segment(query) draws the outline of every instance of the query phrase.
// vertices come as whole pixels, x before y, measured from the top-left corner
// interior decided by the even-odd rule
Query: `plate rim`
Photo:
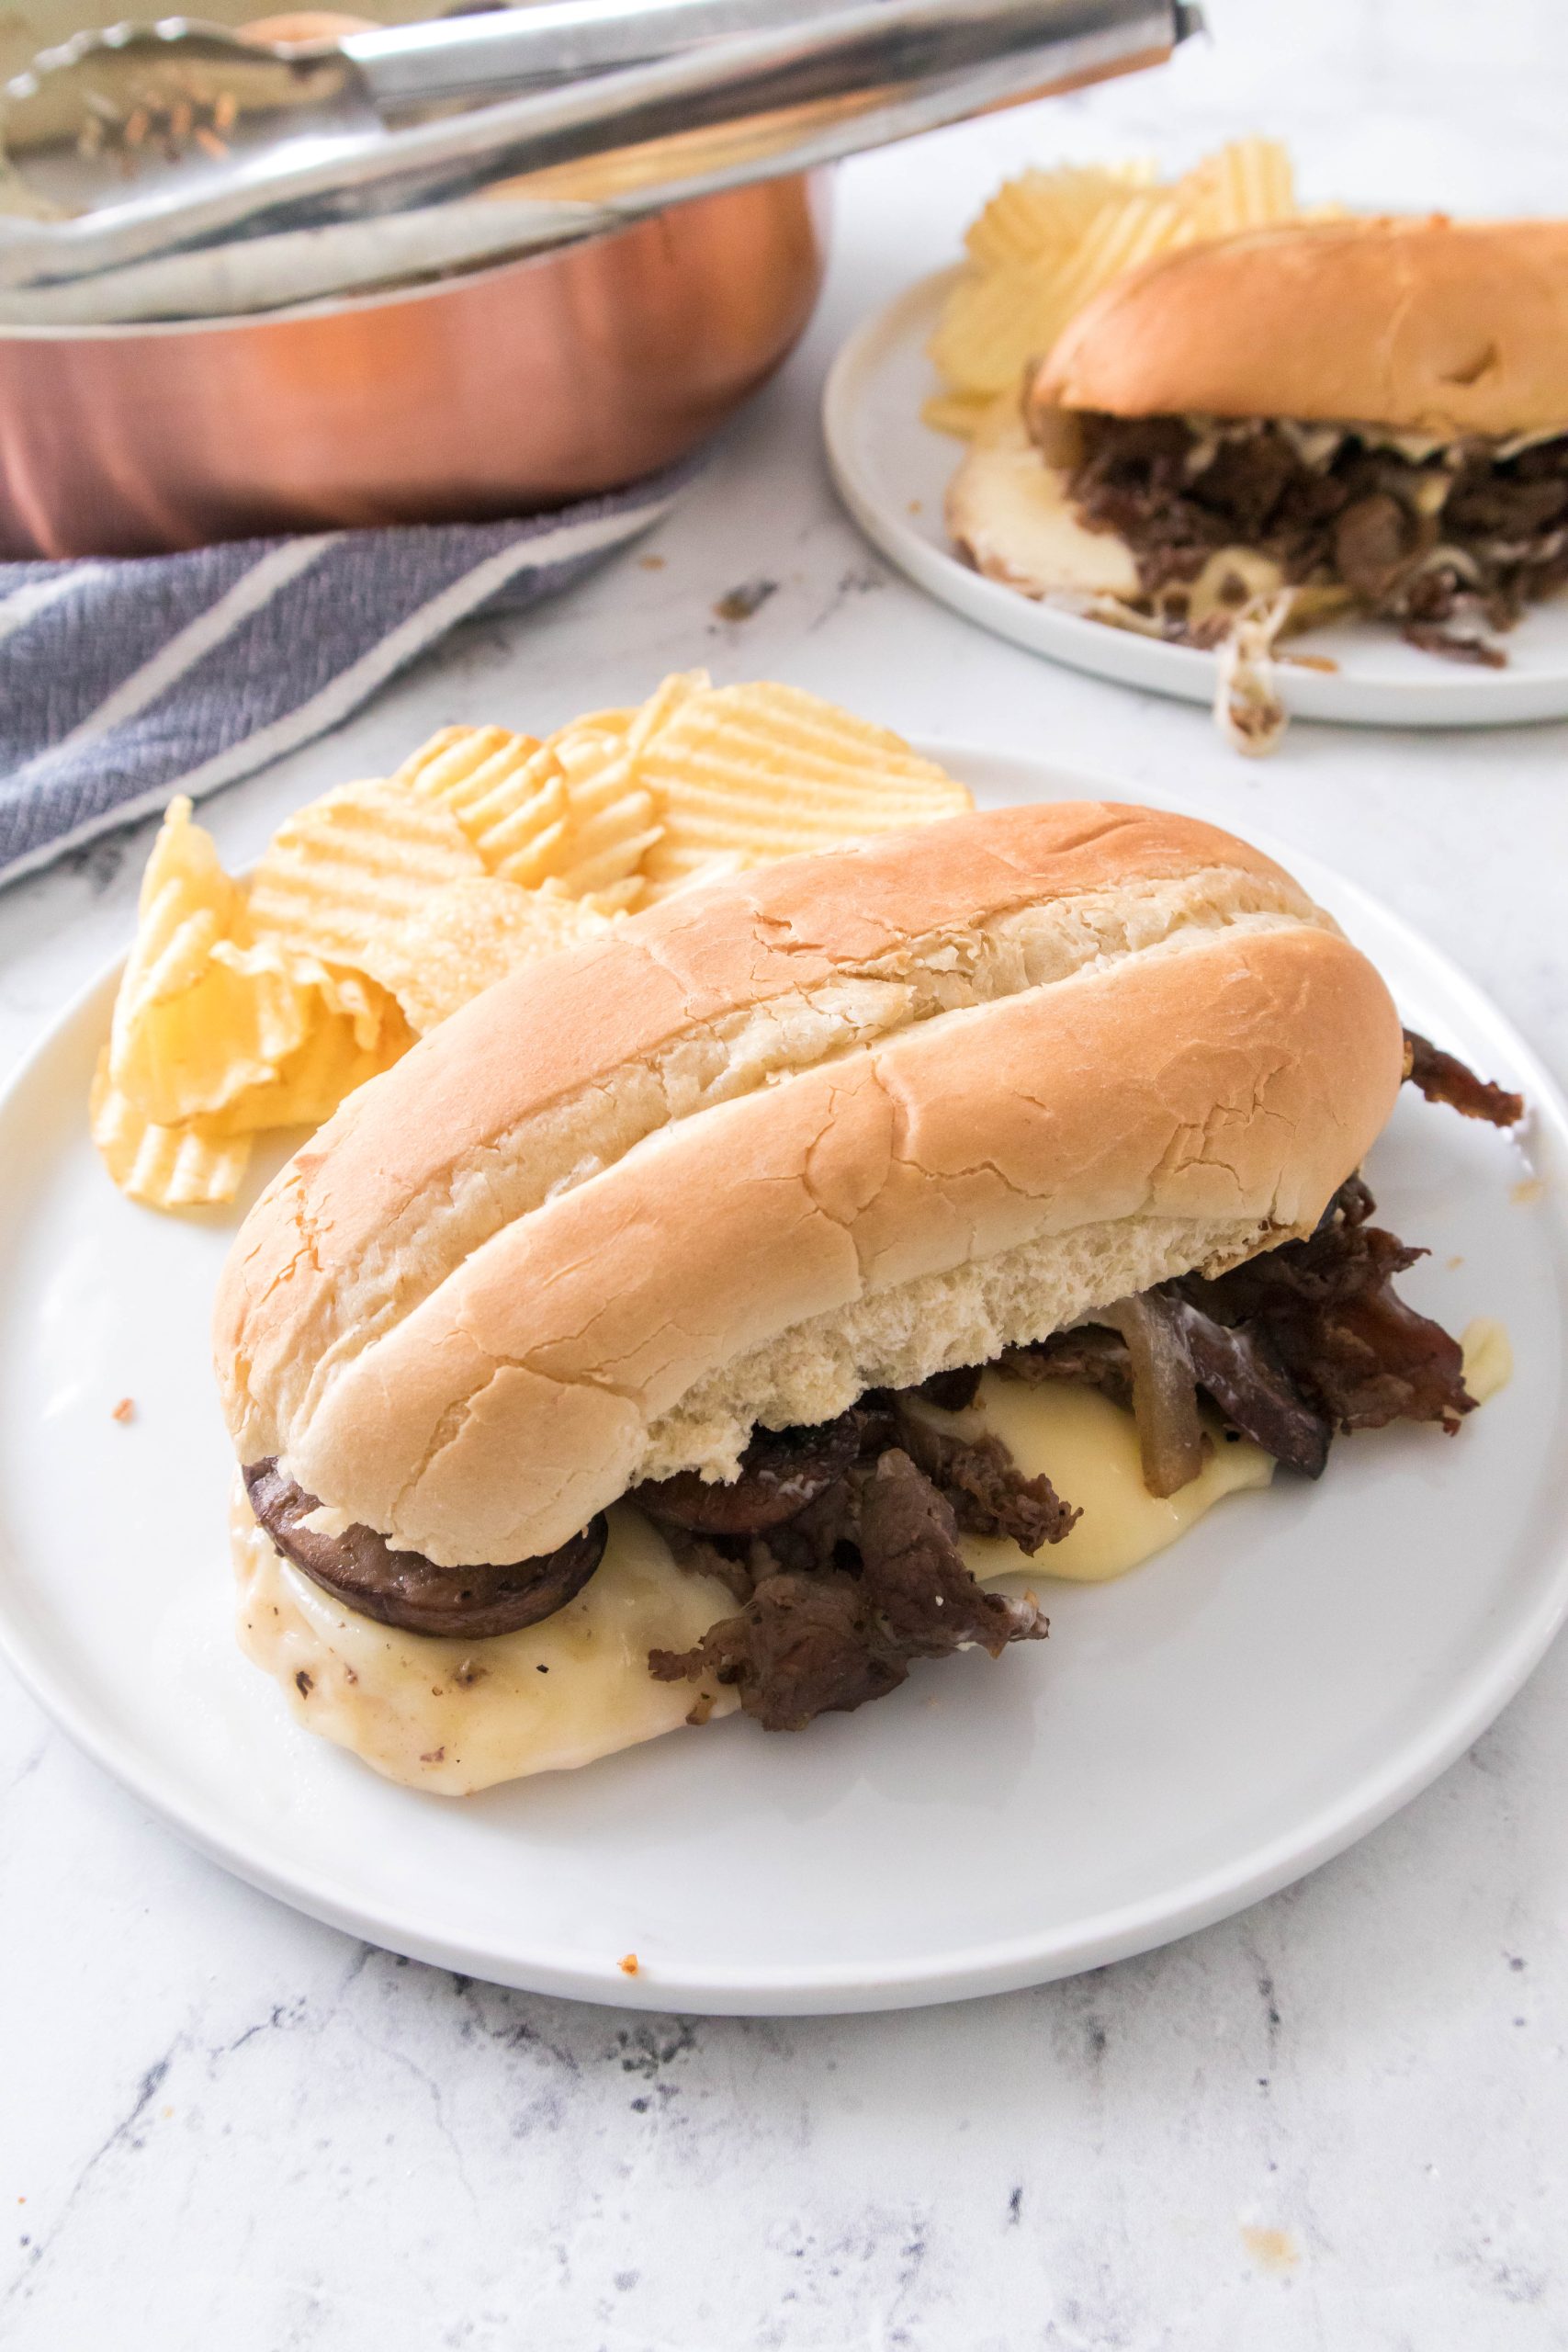
[[[1474,1743],[1517,1692],[1568,1618],[1568,1506],[1563,1510],[1551,1578],[1501,1645],[1427,1716],[1426,1727],[1290,1832],[1280,1832],[1184,1885],[1111,1907],[1047,1936],[1023,1934],[956,1948],[902,1966],[896,1977],[879,1962],[703,1968],[682,1962],[678,1976],[652,1968],[628,1977],[607,1957],[559,1949],[548,1959],[434,1932],[412,1913],[377,1910],[341,1896],[317,1865],[278,1868],[261,1846],[225,1828],[216,1803],[111,1724],[95,1720],[66,1679],[57,1679],[0,1589],[0,1657],[51,1722],[145,1808],[197,1850],[249,1885],[338,1930],[429,1964],[518,1989],[628,2009],[717,2015],[868,2014],[1021,1990],[1156,1949],[1240,1912],[1339,1855],[1418,1795]],[[1470,1020],[1497,1041],[1497,1065],[1529,1094],[1531,1142],[1556,1177],[1568,1168],[1568,1102],[1550,1071],[1489,994],[1426,934],[1359,883],[1311,854],[1248,825],[1247,839],[1297,874],[1313,894],[1325,888],[1345,909],[1366,910],[1434,975]],[[1081,767],[953,739],[921,737],[915,748],[1006,792],[1012,781],[1033,799],[1124,797],[1127,788]],[[115,957],[73,993],[0,1085],[0,1132],[79,1026],[109,1003],[124,958]],[[1180,810],[1180,797],[1139,786],[1138,802]],[[0,1530],[0,1561],[17,1556]],[[1567,1229],[1558,1187],[1558,1227]]]
[[[824,380],[819,419],[830,479],[842,503],[864,536],[916,585],[966,620],[1042,658],[1125,686],[1210,707],[1219,675],[1214,653],[1122,632],[1025,595],[974,571],[945,548],[936,547],[882,501],[860,458],[855,429],[862,392],[879,362],[964,271],[961,262],[924,274],[858,322],[836,350]],[[1546,724],[1568,717],[1568,660],[1559,671],[1484,670],[1431,661],[1431,677],[1410,680],[1322,673],[1282,662],[1275,672],[1280,696],[1292,718],[1348,726],[1438,729]]]

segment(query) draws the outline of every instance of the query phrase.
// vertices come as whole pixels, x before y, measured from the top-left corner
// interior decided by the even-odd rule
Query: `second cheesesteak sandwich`
[[[1294,221],[1165,254],[1103,289],[1027,375],[1017,411],[999,410],[950,486],[952,532],[978,570],[1033,595],[1064,597],[1103,619],[1201,648],[1224,642],[1238,616],[1269,606],[1272,628],[1293,630],[1352,611],[1392,622],[1410,643],[1450,659],[1499,667],[1506,659],[1496,637],[1568,581],[1568,230],[1563,221],[1457,222],[1442,218]]]
[[[1263,1483],[1276,1461],[1317,1476],[1336,1433],[1409,1417],[1452,1430],[1470,1408],[1458,1341],[1398,1299],[1391,1281],[1417,1253],[1378,1227],[1357,1171],[1411,1067],[1422,1091],[1506,1123],[1519,1107],[1404,1034],[1380,976],[1286,873],[1244,842],[1202,823],[1136,807],[1076,803],[964,817],[694,889],[497,984],[348,1101],[250,1212],[225,1272],[215,1320],[219,1383],[243,1474],[233,1515],[244,1643],[312,1725],[399,1780],[450,1792],[581,1761],[739,1705],[774,1729],[883,1695],[919,1659],[1037,1637],[1045,1622],[1017,1572],[1100,1574],[1146,1555],[1230,1486]]]

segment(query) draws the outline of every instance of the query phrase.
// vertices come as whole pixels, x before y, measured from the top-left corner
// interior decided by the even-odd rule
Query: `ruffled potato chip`
[[[701,691],[682,700],[636,763],[638,780],[653,788],[664,831],[644,863],[650,888],[663,894],[671,884],[696,876],[717,855],[750,865],[801,852],[828,849],[865,834],[962,813],[973,805],[967,789],[892,732],[795,687],[764,683]]]
[[[985,269],[1026,263],[1072,245],[1102,207],[1134,188],[1151,185],[1156,175],[1153,159],[1139,159],[1108,166],[1065,167],[1055,170],[1028,170],[1002,186],[965,232],[964,246],[971,258]]]
[[[173,801],[151,854],[141,893],[139,930],[120,983],[111,1024],[108,1069],[112,1084],[154,1125],[169,1126],[220,1110],[298,1046],[306,1034],[311,1009],[310,993],[282,966],[247,970],[224,958],[242,905],[239,888],[222,871],[211,837],[192,822],[189,799]]]
[[[590,729],[599,732],[626,734],[640,716],[643,706],[608,707],[582,715],[570,724],[573,729]]]
[[[1150,164],[1029,171],[1004,184],[972,224],[964,238],[968,259],[945,300],[928,348],[942,378],[942,389],[925,401],[922,413],[932,427],[968,439],[980,428],[988,399],[1017,389],[1025,366],[1046,356],[1066,326],[1102,288],[1134,269],[1187,245],[1300,217],[1288,153],[1278,141],[1254,137],[1232,142],[1206,158],[1172,187],[1156,184]]]
[[[324,1012],[299,1047],[265,1080],[247,1090],[209,1123],[215,1136],[235,1136],[269,1129],[321,1125],[356,1088],[400,1059],[413,1043],[413,1033],[393,999],[378,989],[383,1001],[375,1019],[375,1043],[366,1046],[356,1037],[357,1016],[348,1012]]]
[[[439,800],[462,820],[469,806],[484,797],[489,774],[497,765],[510,772],[522,765],[539,747],[539,740],[497,726],[452,726],[441,729],[406,761],[390,780],[422,796]]]
[[[243,1179],[252,1148],[249,1136],[224,1136],[210,1121],[199,1120],[169,1125],[152,1122],[111,1080],[107,1046],[100,1055],[90,1096],[89,1114],[92,1136],[116,1185],[131,1197],[157,1209],[213,1205],[232,1200]]]
[[[973,439],[979,434],[997,396],[984,393],[941,393],[929,396],[922,404],[921,414],[924,422],[933,429],[964,440]]]
[[[522,963],[604,933],[610,926],[604,915],[553,889],[529,890],[495,876],[452,883],[432,895],[419,913],[378,946],[378,976],[397,1000],[413,1030],[423,1035]]]
[[[220,1112],[247,1089],[265,1079],[305,1039],[310,1024],[310,993],[283,975],[239,975],[214,959],[202,979],[166,1002],[140,1005],[116,1017],[111,1035],[111,1069],[115,1083],[154,1123],[169,1124]]]
[[[1287,149],[1279,141],[1255,137],[1231,142],[1202,161],[1177,185],[1177,198],[1190,212],[1201,238],[1211,241],[1298,217],[1292,163]]]
[[[600,907],[629,911],[642,896],[642,866],[662,834],[653,796],[635,772],[638,758],[626,735],[592,727],[573,727],[552,738],[550,747],[563,775],[568,813],[561,839],[539,880],[547,880],[570,897],[592,897]],[[518,878],[509,866],[508,878]]]
[[[627,748],[634,757],[639,755],[649,742],[669,723],[678,709],[698,694],[711,689],[712,681],[708,671],[700,668],[689,672],[669,673],[632,717],[626,733]]]
[[[376,939],[412,913],[432,888],[483,872],[483,862],[457,817],[441,805],[389,782],[347,784],[305,808],[281,826],[257,866],[248,898],[248,923],[256,941],[269,939],[329,964],[367,970],[365,957]]]
[[[565,832],[568,808],[565,779],[553,750],[536,738],[496,728],[449,728],[436,736],[399,770],[393,783],[448,808],[460,823],[486,869],[525,883],[536,882],[547,872]]]
[[[1197,240],[1197,223],[1169,194],[1131,190],[1111,199],[1089,219],[1073,243],[1057,252],[966,274],[953,289],[930,343],[931,355],[953,392],[992,396],[1016,387],[1027,364],[1046,356],[1068,322],[1102,288],[1152,259]]]

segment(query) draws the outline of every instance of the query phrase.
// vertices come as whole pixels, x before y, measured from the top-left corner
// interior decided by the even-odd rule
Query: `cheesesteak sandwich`
[[[1294,629],[1352,609],[1390,621],[1413,643],[1454,660],[1500,665],[1495,635],[1568,579],[1568,222],[1459,223],[1438,218],[1297,222],[1177,251],[1112,284],[1084,309],[1025,379],[1021,412],[1001,408],[950,487],[951,533],[980,571],[1036,596],[1066,597],[1106,619],[1202,647],[1222,642],[1240,609],[1269,602],[1269,629]]]
[[[353,1096],[252,1209],[228,1261],[216,1313],[217,1372],[240,1465],[233,1524],[244,1643],[310,1724],[398,1780],[449,1792],[582,1761],[738,1706],[775,1729],[884,1695],[920,1659],[1037,1638],[1045,1622],[1019,1572],[1109,1575],[1145,1557],[1229,1487],[1265,1483],[1277,1461],[1314,1478],[1337,1433],[1411,1417],[1453,1430],[1470,1407],[1459,1343],[1398,1299],[1391,1281],[1417,1254],[1375,1226],[1358,1169],[1409,1073],[1427,1094],[1506,1123],[1520,1107],[1403,1030],[1380,976],[1284,871],[1209,825],[1139,808],[1075,803],[958,818],[695,888],[498,983]]]

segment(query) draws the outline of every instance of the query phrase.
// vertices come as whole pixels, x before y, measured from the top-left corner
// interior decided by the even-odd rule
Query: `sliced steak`
[[[1005,1375],[1032,1385],[1061,1380],[1097,1388],[1125,1410],[1133,1410],[1133,1376],[1128,1345],[1120,1333],[1103,1326],[1084,1325],[1054,1334],[1042,1342],[1005,1350],[997,1367]]]
[[[859,1426],[852,1413],[829,1423],[776,1431],[757,1429],[742,1457],[739,1477],[724,1483],[705,1480],[693,1471],[659,1481],[646,1481],[630,1490],[629,1498],[659,1522],[698,1533],[728,1535],[759,1533],[791,1518],[843,1475],[855,1459],[860,1448]]]
[[[898,1413],[898,1432],[903,1448],[952,1509],[959,1529],[966,1534],[1010,1539],[1031,1556],[1043,1545],[1062,1540],[1081,1514],[1061,1498],[1047,1476],[1025,1477],[1004,1442],[991,1432],[969,1439],[942,1431],[907,1408]]]
[[[1412,514],[1393,495],[1381,490],[1355,501],[1339,514],[1334,523],[1332,542],[1334,560],[1339,575],[1362,603],[1374,607],[1382,603],[1395,587],[1416,549]]]
[[[1451,1433],[1475,1403],[1464,1388],[1462,1349],[1453,1336],[1400,1299],[1393,1280],[1426,1253],[1367,1221],[1371,1198],[1358,1180],[1349,1215],[1335,1215],[1308,1238],[1262,1254],[1213,1281],[1191,1274],[1171,1287],[1220,1323],[1263,1332],[1300,1394],[1339,1431],[1382,1427],[1397,1419],[1437,1421]]]
[[[823,1713],[850,1711],[898,1687],[914,1659],[939,1657],[976,1644],[996,1656],[1011,1641],[1043,1637],[1047,1625],[1035,1602],[990,1592],[977,1583],[962,1557],[953,1510],[906,1453],[896,1447],[860,1465],[843,1484],[851,1495],[844,1523],[854,1527],[854,1566],[805,1569],[778,1566],[759,1577],[745,1609],[714,1626],[692,1650],[650,1652],[649,1670],[660,1680],[696,1679],[708,1673],[738,1690],[742,1708],[769,1730],[798,1730]]]
[[[1218,425],[1175,417],[1127,419],[1087,411],[1078,416],[1080,453],[1068,482],[1069,496],[1088,527],[1116,533],[1134,555],[1141,588],[1172,635],[1198,644],[1214,642],[1216,616],[1191,621],[1179,590],[1224,547],[1252,548],[1277,564],[1286,585],[1344,588],[1363,610],[1394,622],[1412,642],[1450,658],[1497,667],[1506,658],[1491,639],[1514,625],[1527,603],[1553,592],[1568,579],[1568,435],[1509,454],[1484,440],[1450,445],[1420,458],[1364,439],[1350,426],[1309,456],[1313,437],[1273,420],[1247,420]]]
[[[995,1658],[1011,1641],[1042,1636],[1045,1622],[1032,1600],[1014,1600],[981,1586],[966,1566],[958,1544],[958,1524],[953,1508],[906,1452],[893,1448],[860,1476],[859,1527],[863,1583],[884,1635],[900,1659],[942,1657],[960,1647],[981,1645]]]
[[[1438,1047],[1418,1033],[1404,1031],[1408,1067],[1405,1075],[1427,1101],[1455,1108],[1461,1115],[1507,1128],[1517,1125],[1525,1117],[1524,1097],[1478,1077],[1460,1058]]]

